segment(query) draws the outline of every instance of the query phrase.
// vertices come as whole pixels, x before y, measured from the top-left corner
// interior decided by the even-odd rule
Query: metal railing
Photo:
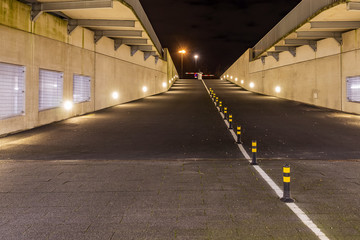
[[[120,1],[125,3],[132,8],[132,9],[138,18],[154,44],[162,58],[163,56],[163,49],[159,40],[147,16],[139,0],[120,0]]]
[[[280,40],[299,27],[307,21],[312,17],[317,14],[324,9],[328,8],[335,4],[339,4],[347,1],[345,0],[303,0],[288,14],[269,32],[253,47],[253,59],[255,59],[270,48],[276,43]]]

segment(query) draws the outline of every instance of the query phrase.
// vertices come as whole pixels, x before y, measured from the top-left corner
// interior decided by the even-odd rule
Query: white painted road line
[[[329,239],[316,225],[295,203],[286,203],[286,204],[298,217],[320,240],[329,240]],[[253,165],[254,168],[273,190],[279,198],[283,197],[283,192],[280,188],[270,177],[261,167],[257,165]],[[246,159],[251,163],[251,159],[249,155],[242,144],[238,144],[239,149],[245,158]],[[233,129],[229,129],[230,133],[231,133],[235,141],[237,141],[237,137]],[[205,83],[203,80],[201,80],[204,86],[208,93],[209,94],[211,93],[210,92]],[[222,119],[224,119],[224,115],[221,113],[219,108],[217,106],[217,109],[221,115]],[[225,124],[229,128],[229,124],[227,120],[224,120]]]

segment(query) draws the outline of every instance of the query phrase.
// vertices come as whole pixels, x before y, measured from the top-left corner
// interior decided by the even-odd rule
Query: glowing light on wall
[[[112,98],[114,99],[118,99],[119,97],[119,93],[115,91],[115,92],[112,93]]]
[[[249,84],[250,88],[254,88],[255,86],[256,85],[252,82]]]
[[[149,89],[145,86],[143,86],[142,90],[143,92],[147,92],[148,90]]]
[[[281,91],[281,87],[280,86],[276,86],[275,91],[276,93],[280,93]]]
[[[65,101],[64,104],[64,109],[69,111],[70,110],[73,108],[73,104],[72,101]]]

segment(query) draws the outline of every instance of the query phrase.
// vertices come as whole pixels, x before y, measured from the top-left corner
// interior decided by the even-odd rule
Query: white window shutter
[[[347,97],[350,102],[360,102],[360,76],[356,76],[352,77],[347,77]]]
[[[52,71],[40,69],[39,76],[39,109],[40,111],[54,108],[61,106],[63,99],[63,73],[61,72]]]
[[[0,119],[3,119],[20,115],[23,115],[25,112],[25,67],[11,64],[0,63]]]
[[[73,81],[73,99],[74,103],[79,103],[83,102],[90,101],[91,97],[91,78],[88,76],[86,76],[74,74]]]

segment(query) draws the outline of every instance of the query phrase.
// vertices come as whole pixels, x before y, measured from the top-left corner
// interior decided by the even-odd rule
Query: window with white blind
[[[348,101],[353,102],[360,102],[360,76],[355,76],[353,77],[347,77],[347,97]]]
[[[91,78],[88,76],[78,75],[74,74],[73,81],[73,99],[74,103],[79,103],[83,102],[90,101],[91,95]]]
[[[24,114],[25,110],[25,67],[11,64],[0,63],[0,119],[3,119]]]
[[[39,111],[58,107],[61,105],[63,98],[63,73],[61,72],[52,71],[40,69],[39,76]]]

